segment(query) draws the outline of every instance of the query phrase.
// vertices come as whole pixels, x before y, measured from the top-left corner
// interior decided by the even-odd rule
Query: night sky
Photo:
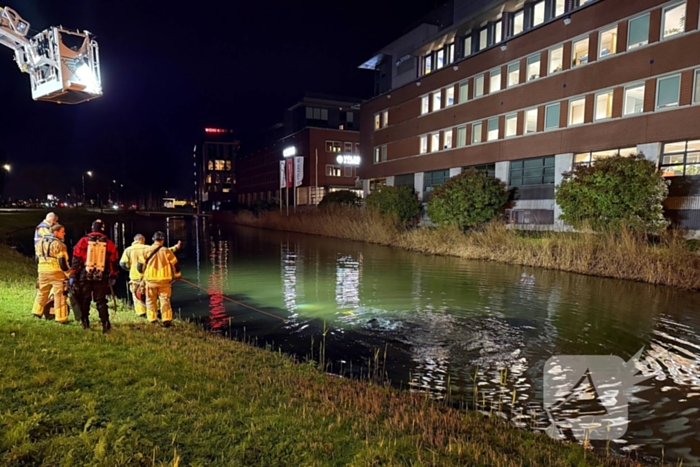
[[[81,174],[90,169],[96,174],[92,184],[108,183],[115,178],[129,191],[162,193],[165,189],[185,197],[191,192],[190,169],[191,151],[204,125],[232,128],[240,139],[280,121],[283,110],[305,91],[369,98],[373,87],[373,72],[356,68],[439,3],[434,0],[356,0],[350,3],[325,0],[231,2],[204,0],[193,2],[64,0],[60,1],[10,0],[6,5],[13,8],[38,31],[52,25],[91,31],[99,41],[104,95],[99,99],[74,106],[32,101],[28,75],[22,74],[13,62],[11,49],[0,47],[0,95],[2,99],[2,123],[0,127],[0,163],[10,162],[13,168],[3,195],[17,197],[42,196],[49,192],[66,192],[72,187],[80,194]]]

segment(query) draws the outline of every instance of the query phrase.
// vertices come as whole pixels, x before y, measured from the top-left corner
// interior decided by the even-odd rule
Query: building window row
[[[455,61],[455,43],[451,43],[438,50],[432,51],[428,54],[424,56],[422,60],[423,64],[422,69],[422,74],[426,75],[438,70]]]
[[[353,167],[344,167],[336,165],[327,164],[325,174],[329,177],[347,177],[345,178],[353,177],[353,173],[354,169]]]
[[[512,161],[510,162],[509,181],[509,186],[514,187],[531,185],[554,184],[555,172],[555,156],[546,156],[535,158]]]
[[[592,103],[592,122],[604,121],[613,118],[613,89],[607,89],[593,94],[589,102],[585,96],[573,97],[565,101],[567,105],[562,107],[562,101],[522,110],[522,122],[519,121],[519,110],[502,116],[497,116],[420,136],[419,154],[423,154],[467,146],[467,129],[471,129],[470,145],[512,137],[559,129],[563,126],[572,127],[586,123],[587,107]],[[680,107],[681,72],[656,78],[655,111]],[[621,117],[630,116],[644,112],[644,104],[646,89],[645,81],[621,86],[622,101]],[[693,89],[692,104],[700,104],[700,68],[693,72]],[[540,110],[544,110],[542,129],[538,130]],[[500,125],[504,125],[502,135]],[[522,124],[522,133],[518,131]]]
[[[382,162],[386,162],[388,160],[388,156],[387,151],[388,153],[387,145],[381,145],[383,146],[379,146],[375,147],[373,151],[374,155],[373,159],[374,163]]]
[[[687,141],[668,143],[663,145],[660,161],[660,169],[665,177],[677,176],[683,176],[700,175],[700,140]]]
[[[498,68],[472,77],[473,85],[473,96],[470,97],[468,85],[469,79],[444,89],[451,89],[452,102],[443,104],[439,91],[433,93],[432,103],[429,95],[421,97],[421,115],[444,108],[455,103],[465,103],[471,98],[476,98],[521,84],[520,74],[521,60],[506,65],[505,87],[501,79],[502,69]],[[564,63],[564,42],[547,50],[547,62],[544,68],[547,76],[568,69],[572,69],[589,63],[591,54],[601,59],[616,55],[618,47],[618,24],[602,28],[597,31],[598,39],[597,49],[591,50],[590,34],[574,39],[570,42],[571,48],[571,63]],[[664,7],[662,11],[662,40],[685,32],[686,2],[680,2]],[[650,12],[628,19],[627,44],[627,51],[649,44],[650,24]],[[542,50],[524,58],[525,67],[524,82],[528,82],[542,77]],[[454,100],[454,86],[459,86],[458,101]],[[471,35],[467,41],[471,44]],[[485,85],[488,81],[488,91]]]
[[[306,107],[306,117],[307,119],[328,121],[328,110],[319,108]]]
[[[342,153],[340,152],[349,153],[353,153],[353,151],[359,155],[359,143],[347,142],[336,141],[330,140],[325,140],[325,149],[327,153]]]
[[[574,154],[573,165],[580,165],[589,166],[597,160],[612,157],[618,155],[625,157],[628,157],[634,155],[638,152],[636,147],[626,148],[617,149]]]

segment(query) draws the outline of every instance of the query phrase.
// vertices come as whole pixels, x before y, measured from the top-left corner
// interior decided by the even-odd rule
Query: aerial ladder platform
[[[0,43],[13,50],[16,64],[22,72],[27,73],[30,78],[32,98],[37,101],[45,101],[63,104],[76,104],[88,101],[102,96],[102,87],[100,69],[98,44],[91,33],[87,31],[70,30],[60,26],[52,26],[30,37],[30,24],[9,7],[0,7]]]

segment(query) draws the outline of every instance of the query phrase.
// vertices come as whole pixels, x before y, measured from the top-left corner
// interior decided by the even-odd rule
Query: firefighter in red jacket
[[[110,287],[116,280],[118,273],[118,252],[114,243],[106,237],[104,223],[100,220],[96,220],[92,225],[91,233],[81,238],[74,248],[69,282],[77,301],[82,314],[81,319],[84,330],[89,328],[89,310],[92,299],[96,304],[104,333],[110,332],[111,328],[107,303],[107,297],[110,292]]]

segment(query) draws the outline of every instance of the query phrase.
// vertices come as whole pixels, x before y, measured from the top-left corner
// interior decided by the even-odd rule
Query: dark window
[[[394,184],[394,186],[410,186],[413,190],[414,188],[414,181],[415,179],[414,174],[402,174],[404,175],[399,175],[395,177]]]
[[[513,161],[510,164],[510,170],[509,185],[513,187],[531,185],[554,184],[554,156],[547,156],[545,157]]]
[[[449,169],[445,170],[440,170],[428,172],[424,173],[423,201],[427,202],[430,194],[435,188],[443,184],[450,178],[449,173]]]
[[[472,166],[468,167],[464,167],[463,170],[465,170],[471,168],[484,172],[487,176],[491,178],[495,178],[495,164],[484,164],[480,165]]]

